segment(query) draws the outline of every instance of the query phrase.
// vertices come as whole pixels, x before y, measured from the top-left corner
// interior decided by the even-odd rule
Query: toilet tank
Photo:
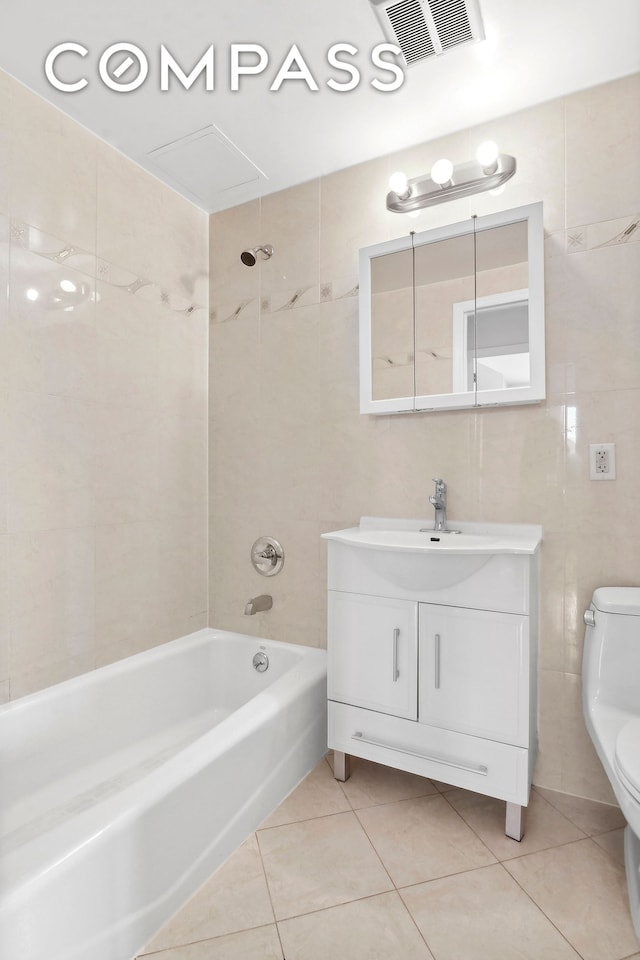
[[[583,695],[585,699],[585,706],[596,701],[626,710],[637,711],[640,707],[640,587],[603,587],[594,592],[590,609],[593,613],[593,625],[588,624],[589,616],[585,614],[586,628],[583,657]]]

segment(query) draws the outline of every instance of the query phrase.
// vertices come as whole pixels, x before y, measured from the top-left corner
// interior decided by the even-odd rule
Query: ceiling
[[[479,0],[487,40],[462,46],[407,68],[401,89],[383,93],[370,86],[373,78],[388,83],[393,77],[373,65],[370,50],[386,39],[368,0],[322,0],[313,4],[291,0],[245,0],[231,4],[215,0],[113,0],[99,4],[92,0],[6,0],[0,42],[0,67],[38,93],[205,210],[212,212],[474,124],[640,70],[640,0],[509,0]],[[125,93],[109,89],[98,76],[98,61],[109,45],[123,42],[136,45],[148,58],[149,73],[141,87]],[[173,79],[167,92],[160,89],[159,48],[163,43],[187,76],[210,45],[215,49],[215,88],[206,91],[203,74],[187,91]],[[230,71],[233,44],[260,44],[269,60],[262,73],[240,77],[238,91],[231,90]],[[360,70],[360,84],[348,92],[328,88],[329,78],[343,83],[350,78],[328,64],[327,49],[335,43],[351,43],[359,53],[349,58]],[[84,57],[68,51],[56,60],[56,75],[68,84],[85,76],[88,85],[74,93],[57,91],[46,78],[43,65],[53,46],[68,42],[80,43],[88,52]],[[319,88],[313,92],[302,79],[285,80],[277,92],[270,89],[294,42]],[[119,51],[108,62],[112,77],[128,54]],[[124,84],[139,72],[135,63],[118,78]],[[255,63],[258,56],[242,53],[241,64]]]

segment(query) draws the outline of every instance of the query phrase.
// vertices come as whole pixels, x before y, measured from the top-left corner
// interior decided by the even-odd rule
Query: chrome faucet
[[[435,485],[435,493],[429,497],[429,502],[435,507],[435,515],[434,530],[439,531],[445,531],[447,522],[446,513],[447,496],[446,491],[446,484],[443,479],[433,478]]]
[[[273,604],[272,596],[268,595],[261,595],[250,599],[247,603],[244,610],[244,615],[255,615],[257,612],[266,611],[272,608]]]

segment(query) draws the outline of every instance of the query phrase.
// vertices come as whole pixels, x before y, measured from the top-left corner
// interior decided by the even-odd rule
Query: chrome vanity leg
[[[351,756],[343,752],[334,751],[334,777],[335,779],[343,782],[349,779],[351,774]]]
[[[514,840],[521,841],[524,834],[525,813],[526,807],[514,803],[506,802],[506,811],[505,834]]]

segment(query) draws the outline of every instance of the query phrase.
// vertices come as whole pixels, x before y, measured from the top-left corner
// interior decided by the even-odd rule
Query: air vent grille
[[[465,0],[429,0],[429,6],[440,42],[444,50],[449,49],[454,46],[474,39]]]
[[[422,5],[418,0],[401,0],[386,8],[386,13],[407,64],[436,54],[430,36]]]
[[[370,0],[376,14],[388,39],[399,46],[407,65],[445,52],[463,44],[484,39],[484,33],[478,0]]]

